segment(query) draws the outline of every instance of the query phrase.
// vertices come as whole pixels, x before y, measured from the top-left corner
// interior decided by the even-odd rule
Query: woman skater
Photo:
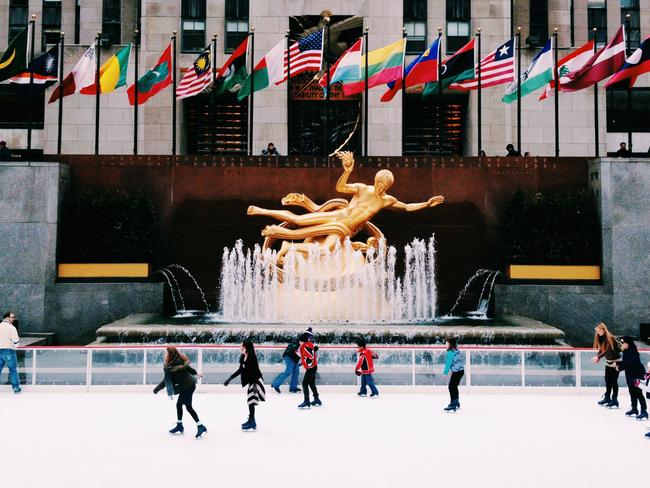
[[[242,430],[247,431],[256,430],[255,411],[255,406],[261,402],[265,401],[265,389],[263,383],[263,378],[259,366],[258,361],[252,341],[246,340],[242,343],[241,350],[242,353],[239,360],[239,368],[225,381],[224,386],[228,386],[231,380],[240,375],[241,379],[242,387],[248,386],[247,395],[247,400],[249,412],[248,420],[242,424]]]
[[[605,372],[605,377],[606,391],[604,396],[597,404],[608,408],[619,407],[619,403],[617,399],[618,393],[618,382],[619,372],[616,367],[616,363],[620,360],[620,352],[618,344],[615,337],[608,329],[605,323],[601,322],[596,325],[593,348],[598,350],[598,354],[592,358],[593,363],[597,363],[604,357],[606,361]]]
[[[153,389],[154,395],[166,387],[170,398],[175,394],[179,394],[176,405],[177,415],[177,423],[175,427],[169,431],[172,434],[183,434],[184,428],[182,423],[183,411],[183,405],[197,424],[197,432],[195,437],[198,439],[207,431],[206,427],[201,423],[197,414],[192,406],[192,399],[196,386],[196,381],[194,377],[198,374],[191,365],[188,357],[178,351],[176,347],[170,346],[166,348],[166,354],[164,362],[164,370],[165,378]]]
[[[451,372],[448,387],[450,395],[450,403],[444,410],[448,412],[455,411],[460,408],[459,395],[459,391],[458,386],[464,374],[464,362],[465,362],[463,354],[458,350],[456,338],[448,338],[446,342],[447,346],[447,350],[445,363],[444,376]]]
[[[641,362],[639,353],[633,339],[628,336],[623,336],[620,341],[620,348],[622,352],[622,361],[616,364],[619,371],[625,371],[626,380],[631,399],[631,409],[624,414],[628,416],[636,416],[636,420],[641,420],[648,419],[647,406],[642,390],[637,386],[640,381],[644,380],[645,372],[644,366]],[[639,402],[641,409],[641,413],[636,409]]]

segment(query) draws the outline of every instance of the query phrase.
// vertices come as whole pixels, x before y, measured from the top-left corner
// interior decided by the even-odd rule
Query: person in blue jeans
[[[9,370],[9,377],[14,393],[20,393],[21,391],[17,367],[17,360],[16,349],[20,341],[18,335],[17,330],[13,324],[16,319],[15,314],[10,311],[4,314],[2,322],[0,322],[0,375],[6,363]]]
[[[299,347],[299,343],[297,339],[294,339],[285,349],[283,355],[283,359],[285,367],[284,371],[279,374],[273,381],[271,385],[272,387],[277,393],[281,393],[280,386],[283,384],[287,377],[291,376],[289,391],[295,393],[302,391],[297,387],[298,383],[300,368],[300,357],[298,351]]]

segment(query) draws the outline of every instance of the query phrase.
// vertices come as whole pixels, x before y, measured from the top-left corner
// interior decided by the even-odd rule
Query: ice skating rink
[[[323,408],[301,411],[296,408],[302,397],[296,394],[268,392],[268,401],[257,409],[258,432],[245,434],[239,429],[247,414],[242,387],[232,384],[228,390],[196,393],[194,406],[209,431],[202,440],[194,440],[195,424],[185,413],[185,436],[171,436],[166,431],[175,425],[175,404],[164,395],[138,392],[85,393],[28,391],[14,396],[6,387],[0,393],[1,485],[5,487],[206,487],[253,486],[276,487],[297,486],[338,488],[364,486],[373,488],[407,486],[430,487],[571,487],[602,486],[604,478],[619,486],[643,486],[647,483],[650,442],[643,437],[650,424],[623,416],[630,399],[624,394],[620,410],[607,410],[595,405],[599,391],[580,395],[527,393],[509,394],[461,394],[462,410],[455,415],[442,412],[449,399],[443,392],[411,393],[385,390],[379,399],[357,398],[354,390],[322,389]]]

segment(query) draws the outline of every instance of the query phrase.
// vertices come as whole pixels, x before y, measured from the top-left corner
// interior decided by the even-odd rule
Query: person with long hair
[[[633,339],[629,336],[623,336],[620,340],[620,348],[622,352],[622,359],[617,365],[618,371],[625,371],[626,380],[631,399],[631,410],[625,413],[626,416],[636,416],[636,420],[641,420],[648,419],[647,404],[642,391],[638,386],[645,376],[645,369],[640,359],[640,355]],[[637,404],[640,404],[641,412],[637,411]]]
[[[165,377],[152,391],[156,394],[165,387],[171,399],[173,395],[178,394],[176,406],[177,416],[177,425],[169,431],[172,434],[184,434],[184,429],[182,421],[183,415],[183,405],[197,424],[197,432],[195,437],[199,439],[203,434],[207,432],[207,428],[201,423],[197,414],[192,405],[192,398],[196,388],[196,381],[195,376],[201,377],[191,365],[189,358],[180,352],[176,347],[167,346],[163,369]]]
[[[443,375],[445,377],[450,373],[448,388],[450,395],[450,404],[444,410],[448,412],[455,411],[460,408],[459,395],[459,391],[458,387],[464,374],[464,368],[465,362],[464,355],[459,351],[456,337],[451,337],[446,340],[447,349],[445,361],[445,367]]]
[[[321,407],[323,402],[320,399],[316,384],[316,377],[318,366],[318,360],[317,356],[318,346],[313,345],[313,338],[306,332],[299,337],[299,351],[302,365],[305,369],[302,386],[303,391],[304,401],[297,407],[301,409],[308,409],[312,406]],[[314,400],[310,402],[310,389],[313,394]]]
[[[596,404],[610,408],[619,407],[618,396],[618,382],[619,372],[615,366],[620,359],[620,351],[618,343],[615,336],[611,333],[603,322],[596,324],[593,346],[598,352],[591,360],[596,364],[604,357],[606,362],[605,371],[605,377],[606,391],[603,398]]]
[[[241,344],[241,355],[239,359],[239,368],[224,382],[224,386],[228,386],[231,381],[238,376],[241,376],[241,381],[242,387],[248,386],[247,393],[247,401],[249,412],[248,420],[242,424],[242,430],[247,431],[256,430],[255,410],[255,406],[265,401],[265,388],[263,382],[263,377],[259,367],[258,359],[252,341],[247,339]]]

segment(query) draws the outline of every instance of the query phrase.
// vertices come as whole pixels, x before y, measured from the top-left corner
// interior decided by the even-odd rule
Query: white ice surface
[[[239,429],[247,414],[242,388],[232,384],[226,392],[197,393],[193,404],[209,431],[201,441],[194,440],[195,424],[185,412],[186,435],[173,437],[166,432],[175,424],[175,404],[162,394],[120,392],[109,393],[29,392],[13,396],[7,386],[0,391],[0,487],[38,487],[254,487],[394,487],[401,486],[436,487],[538,487],[637,486],[647,485],[650,442],[643,437],[649,424],[624,417],[629,401],[624,395],[621,410],[608,410],[594,405],[598,398],[590,395],[526,394],[462,394],[462,410],[455,415],[441,412],[449,399],[444,393],[383,393],[379,399],[357,398],[352,391],[322,389],[323,408],[300,411],[296,407],[302,397],[294,394],[269,392],[268,401],[257,409],[258,432],[245,434]]]

